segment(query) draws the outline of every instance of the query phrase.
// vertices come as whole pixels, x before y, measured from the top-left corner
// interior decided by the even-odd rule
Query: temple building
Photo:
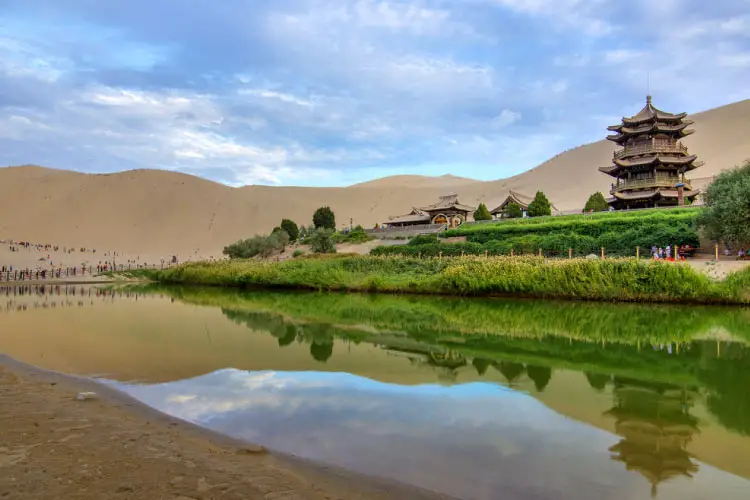
[[[621,124],[608,127],[608,130],[615,133],[606,137],[623,148],[614,152],[613,165],[599,168],[600,171],[613,177],[615,181],[611,186],[609,203],[615,209],[644,208],[681,205],[692,202],[699,193],[685,177],[685,173],[701,166],[702,162],[697,161],[697,157],[688,153],[688,148],[679,141],[684,137],[691,134],[695,131],[687,128],[695,122],[686,119],[686,113],[673,114],[662,111],[653,106],[651,96],[647,96],[646,106],[635,116],[623,118]]]
[[[449,227],[457,227],[468,219],[469,213],[473,213],[476,208],[460,204],[457,194],[451,194],[449,195],[441,196],[438,202],[430,206],[418,208],[414,208],[407,214],[390,218],[384,224],[390,227],[406,227],[422,225],[446,225]]]
[[[502,218],[506,216],[506,210],[508,206],[513,203],[517,204],[521,209],[523,217],[527,216],[528,207],[534,198],[522,194],[509,189],[509,193],[504,201],[489,213],[495,218]],[[557,213],[560,211],[551,203],[551,209],[553,214]]]

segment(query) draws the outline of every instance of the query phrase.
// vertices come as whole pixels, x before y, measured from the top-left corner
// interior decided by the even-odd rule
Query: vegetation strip
[[[739,271],[717,282],[684,264],[630,259],[589,260],[585,259],[550,260],[534,257],[474,257],[426,259],[340,255],[314,258],[301,258],[279,262],[238,261],[186,264],[168,269],[151,271],[147,275],[157,282],[218,286],[286,288],[372,292],[481,296],[504,295],[508,296],[584,300],[647,302],[675,302],[721,304],[750,304],[750,268]]]

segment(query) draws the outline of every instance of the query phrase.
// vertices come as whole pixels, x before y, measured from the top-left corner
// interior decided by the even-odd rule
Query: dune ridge
[[[88,174],[28,165],[0,169],[0,184],[3,188],[0,204],[0,238],[137,253],[192,255],[197,257],[218,256],[226,244],[257,233],[269,232],[284,217],[309,225],[313,210],[327,204],[335,211],[339,227],[351,221],[369,228],[393,215],[406,213],[414,206],[429,205],[446,192],[456,192],[463,204],[476,205],[482,200],[491,208],[504,199],[510,189],[529,195],[542,189],[560,210],[580,209],[590,194],[596,191],[608,192],[610,177],[597,171],[598,167],[609,164],[616,145],[603,140],[566,151],[530,170],[514,177],[485,182],[451,175],[428,177],[407,175],[388,177],[345,187],[328,188],[251,186],[235,188],[183,173],[158,170],[133,170],[107,174]],[[692,174],[694,183],[703,187],[715,175],[750,158],[750,100],[746,100],[692,115],[696,133],[683,141],[706,164]]]

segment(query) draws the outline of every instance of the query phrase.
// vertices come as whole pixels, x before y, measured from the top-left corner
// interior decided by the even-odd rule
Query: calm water
[[[466,499],[722,499],[750,499],[750,310],[731,309],[318,294],[289,294],[177,288],[0,288],[0,351],[44,368],[99,377],[158,409],[215,430],[309,458],[406,482]]]

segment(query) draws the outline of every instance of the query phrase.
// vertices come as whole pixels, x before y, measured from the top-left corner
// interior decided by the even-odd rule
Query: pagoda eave
[[[628,159],[614,159],[613,161],[618,167],[625,168],[636,166],[641,166],[659,164],[666,166],[674,166],[685,167],[690,171],[698,166],[690,165],[697,161],[697,156],[693,155],[680,157],[657,155],[651,157]]]

